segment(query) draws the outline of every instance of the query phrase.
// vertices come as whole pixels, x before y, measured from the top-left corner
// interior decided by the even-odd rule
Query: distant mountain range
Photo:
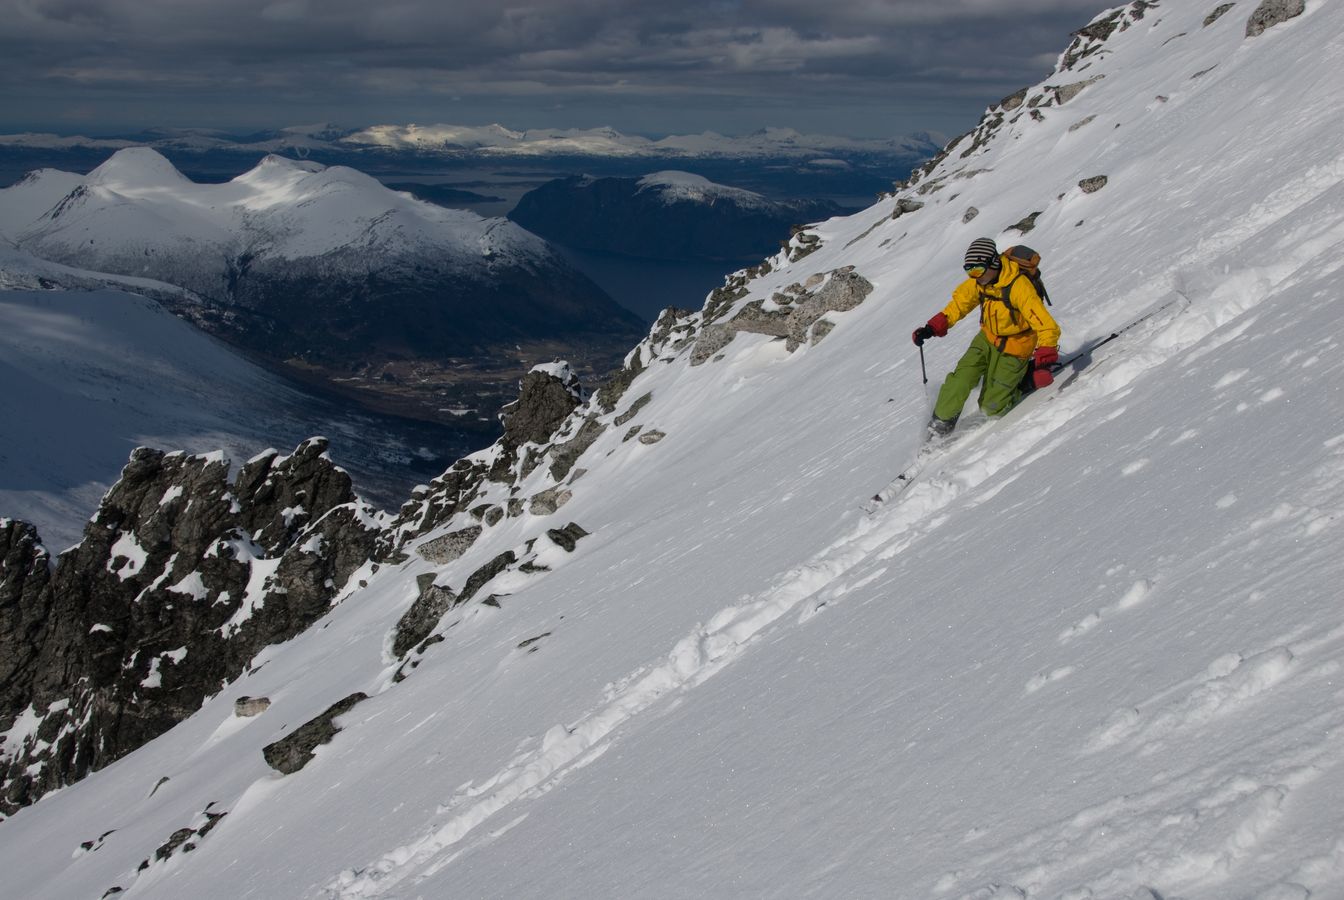
[[[0,235],[29,257],[99,273],[152,280],[168,287],[157,299],[212,332],[268,360],[344,388],[355,386],[401,396],[403,411],[434,417],[436,407],[458,407],[462,399],[447,396],[474,362],[498,369],[531,346],[532,358],[575,349],[603,370],[643,332],[642,324],[537,237],[502,218],[487,219],[463,210],[446,209],[388,189],[360,171],[273,156],[225,184],[197,184],[151,147],[122,148],[86,176],[52,170],[38,170],[0,193]],[[506,376],[507,394],[512,394],[514,376]],[[64,284],[48,270],[47,281]]]
[[[701,259],[735,260],[772,254],[789,237],[791,226],[823,220],[852,211],[826,200],[774,201],[758,193],[716,183],[697,175],[680,171],[661,171],[639,178],[577,176],[554,180],[524,195],[508,217],[537,235],[567,246],[646,258],[676,260]]]
[[[498,124],[484,126],[389,124],[350,128],[321,124],[239,135],[209,130],[160,130],[108,137],[66,136],[44,133],[0,134],[0,147],[63,150],[86,148],[113,150],[137,146],[198,151],[232,150],[267,153],[367,150],[404,151],[450,156],[514,157],[565,156],[670,158],[793,158],[841,165],[849,157],[895,158],[928,157],[944,144],[945,136],[925,133],[882,139],[863,139],[807,134],[786,128],[768,128],[743,136],[727,136],[709,131],[693,135],[671,135],[657,139],[625,134],[611,128],[513,130]]]

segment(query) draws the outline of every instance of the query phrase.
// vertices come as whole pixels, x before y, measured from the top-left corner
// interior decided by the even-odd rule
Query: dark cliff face
[[[320,620],[335,602],[361,587],[384,564],[404,561],[406,546],[462,513],[487,525],[522,512],[521,500],[504,508],[479,504],[479,496],[489,483],[508,483],[540,464],[544,445],[579,404],[584,392],[569,366],[539,367],[521,380],[519,398],[501,412],[504,433],[491,454],[461,460],[405,504],[395,518],[379,513],[355,497],[349,476],[327,458],[325,438],[308,439],[287,457],[271,450],[243,464],[230,481],[230,464],[219,454],[196,456],[138,448],[86,527],[83,540],[53,563],[31,524],[0,518],[0,818],[109,764],[185,720],[225,684],[243,674],[260,649],[293,637]],[[483,533],[480,524],[444,536],[421,556],[456,558]],[[418,643],[434,626],[448,604],[424,605],[403,629]],[[586,534],[574,525],[555,534]]]
[[[655,187],[641,187],[641,178],[593,178],[577,176],[554,180],[524,195],[508,218],[550,241],[579,249],[603,251],[644,258],[682,260],[737,260],[773,254],[790,235],[791,226],[826,219],[846,211],[830,201],[808,201],[743,203],[729,196],[717,197],[713,202],[671,199]]]
[[[11,737],[0,749],[0,813],[8,814],[48,792],[109,764],[189,716],[226,681],[237,677],[261,648],[296,635],[322,616],[360,568],[371,565],[379,531],[371,511],[354,496],[349,477],[325,456],[325,440],[313,438],[287,457],[271,451],[245,464],[230,484],[228,463],[221,456],[190,456],[138,449],[86,528],[83,542],[60,556],[53,571],[32,527],[8,519],[0,527],[4,569],[0,576],[0,730]]]

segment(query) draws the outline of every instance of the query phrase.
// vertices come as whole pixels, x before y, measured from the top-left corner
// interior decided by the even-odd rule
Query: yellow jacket
[[[968,278],[953,291],[952,300],[943,310],[950,327],[979,307],[981,311],[981,329],[991,344],[1007,354],[1022,359],[1030,358],[1036,346],[1057,347],[1060,336],[1060,329],[1037,293],[1031,281],[1010,258],[1002,255],[1000,276],[994,284],[982,287],[975,279]],[[1008,303],[1003,302],[1004,290],[1008,291]]]

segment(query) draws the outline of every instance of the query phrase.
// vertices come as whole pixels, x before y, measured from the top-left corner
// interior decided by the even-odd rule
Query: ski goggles
[[[979,279],[987,270],[987,266],[983,265],[972,265],[964,266],[964,269],[968,276]]]

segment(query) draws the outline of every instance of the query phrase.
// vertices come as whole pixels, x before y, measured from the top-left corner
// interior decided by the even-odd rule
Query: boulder
[[[445,613],[457,603],[457,596],[449,588],[435,584],[436,576],[431,572],[418,577],[419,593],[416,600],[396,625],[392,649],[393,656],[401,657],[431,634]]]
[[[236,699],[234,711],[235,716],[242,718],[257,716],[267,710],[271,704],[270,699],[265,697],[255,697],[243,696]]]
[[[590,533],[575,523],[571,522],[562,528],[548,530],[546,534],[550,540],[568,552],[573,552],[579,539]]]
[[[463,529],[457,530],[425,542],[416,547],[416,552],[427,561],[441,565],[450,563],[461,557],[472,545],[484,530],[479,526],[470,526]]]
[[[1255,37],[1278,24],[1301,15],[1305,10],[1305,0],[1263,0],[1248,19],[1245,31],[1245,37]]]
[[[334,720],[368,698],[363,692],[356,692],[339,701],[283,738],[264,747],[262,752],[267,764],[277,771],[287,775],[300,771],[314,756],[314,751],[318,746],[328,743],[340,730],[335,724]]]

